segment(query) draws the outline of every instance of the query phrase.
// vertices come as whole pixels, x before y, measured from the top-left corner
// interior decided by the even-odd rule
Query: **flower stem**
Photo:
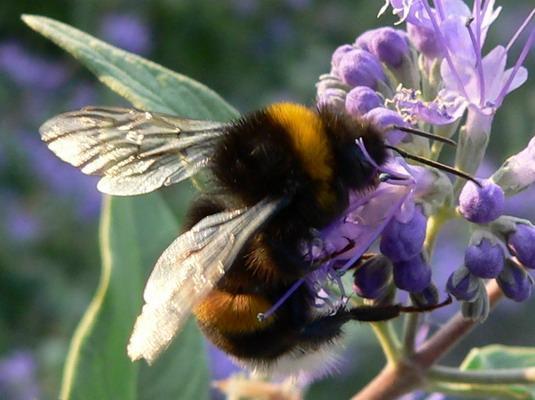
[[[492,369],[480,371],[463,371],[456,368],[436,365],[429,370],[428,377],[433,381],[438,381],[454,383],[467,384],[531,384],[535,383],[535,367],[525,368],[503,369]]]
[[[424,245],[424,250],[426,255],[430,260],[439,233],[444,223],[445,223],[450,219],[452,214],[449,207],[447,206],[438,211],[438,213],[431,216],[428,220],[426,235],[426,239]],[[418,314],[409,314],[405,316],[403,338],[403,346],[402,351],[405,356],[411,356],[414,352],[415,340],[420,320]]]
[[[516,393],[506,388],[495,388],[487,385],[443,383],[435,382],[427,377],[427,373],[432,365],[444,356],[477,325],[475,321],[465,319],[458,312],[453,318],[428,340],[411,356],[399,357],[399,353],[394,353],[396,357],[394,362],[388,363],[382,371],[366,386],[351,399],[354,400],[393,400],[417,388],[423,388],[430,391],[438,391],[460,395],[472,394],[485,398],[495,397],[505,399],[523,399],[522,393]],[[487,287],[491,308],[504,296],[495,281],[491,281]],[[396,345],[391,348],[396,349]]]
[[[403,342],[403,346],[402,351],[405,356],[411,356],[414,352],[415,343],[415,339],[417,334],[419,323],[419,314],[415,313],[407,314],[404,321]]]
[[[452,211],[449,206],[444,206],[446,207],[441,208],[437,213],[429,217],[427,224],[426,234],[426,238],[424,244],[424,249],[428,258],[431,258],[435,245],[438,235],[443,225],[450,219],[451,219],[454,213]]]
[[[437,332],[420,347],[414,357],[418,364],[424,368],[428,368],[444,356],[463,338],[475,327],[476,321],[465,319],[459,312],[452,318]],[[487,291],[491,308],[496,305],[499,300],[503,297],[503,294],[495,281],[493,280],[487,284]]]
[[[399,360],[401,356],[400,351],[400,345],[399,340],[393,327],[390,321],[380,322],[371,323],[371,326],[379,342],[387,360],[387,364],[396,364]]]

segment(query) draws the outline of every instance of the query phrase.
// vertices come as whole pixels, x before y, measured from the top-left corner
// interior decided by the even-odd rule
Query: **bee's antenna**
[[[465,172],[459,170],[455,168],[439,162],[422,157],[408,153],[396,147],[388,145],[384,146],[396,152],[403,157],[409,159],[420,162],[423,164],[436,168],[470,181],[474,182],[478,187],[482,187],[480,183],[472,176]]]
[[[392,128],[398,130],[415,135],[438,141],[452,146],[456,146],[458,144],[454,140],[447,138],[425,131],[413,128],[395,125],[393,125]]]

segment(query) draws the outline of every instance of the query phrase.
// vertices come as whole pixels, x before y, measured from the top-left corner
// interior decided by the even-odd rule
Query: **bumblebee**
[[[88,174],[103,176],[98,183],[98,190],[113,195],[139,195],[179,182],[204,170],[212,180],[211,189],[191,205],[183,233],[166,249],[157,262],[144,290],[145,304],[135,324],[127,351],[131,360],[144,359],[152,363],[170,343],[192,312],[207,339],[243,364],[257,368],[278,368],[308,360],[310,355],[321,354],[341,335],[343,325],[350,320],[379,321],[392,318],[409,309],[398,305],[369,307],[340,308],[335,312],[319,312],[314,305],[314,292],[307,284],[297,285],[314,267],[303,259],[302,244],[313,240],[313,234],[341,216],[348,205],[349,193],[372,190],[380,183],[376,166],[384,163],[389,153],[381,132],[373,126],[327,107],[312,109],[293,103],[277,103],[228,123],[200,121],[131,109],[92,107],[60,115],[46,122],[40,130],[43,139],[57,156]],[[268,319],[259,318],[295,286],[297,287]],[[368,155],[355,145],[356,140],[362,140]]]

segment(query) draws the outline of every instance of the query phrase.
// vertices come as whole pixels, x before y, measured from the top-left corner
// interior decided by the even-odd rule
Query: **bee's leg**
[[[421,307],[413,306],[403,306],[398,304],[379,306],[360,306],[348,309],[340,309],[334,314],[319,317],[306,324],[300,332],[300,340],[313,344],[319,344],[333,339],[340,335],[342,326],[347,322],[352,320],[366,322],[377,322],[389,320],[397,317],[403,313],[411,313],[428,312],[447,305],[452,302],[451,296],[443,302],[435,305]]]

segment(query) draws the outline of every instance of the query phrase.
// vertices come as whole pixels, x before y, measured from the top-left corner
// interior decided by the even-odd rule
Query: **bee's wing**
[[[214,286],[230,266],[246,242],[281,206],[285,200],[271,200],[266,199],[249,208],[222,212],[204,218],[190,230],[180,236],[166,249],[157,262],[149,278],[144,293],[145,304],[140,315],[137,319],[127,349],[129,357],[133,360],[144,358],[150,363],[156,359],[162,351],[166,349],[190,314],[191,310]]]
[[[133,195],[147,193],[157,189],[187,179],[209,163],[217,138],[223,134],[226,124],[222,123],[178,118],[172,116],[133,109],[97,107],[88,107],[77,111],[61,114],[45,122],[40,129],[41,136],[51,150],[61,159],[79,168],[86,174],[102,176],[97,188],[102,192],[115,195]]]

